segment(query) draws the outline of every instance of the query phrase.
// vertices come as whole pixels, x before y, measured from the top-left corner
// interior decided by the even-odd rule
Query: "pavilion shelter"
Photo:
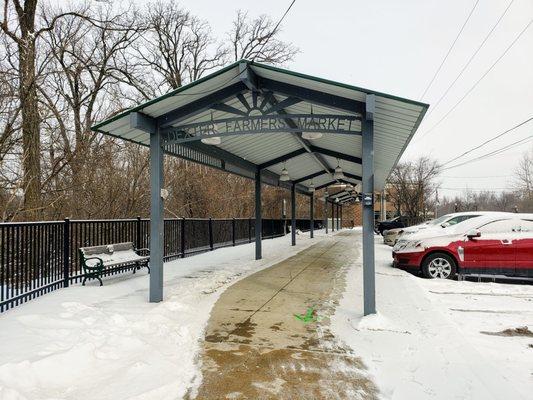
[[[163,171],[163,155],[175,156],[255,180],[255,239],[256,259],[262,258],[261,237],[261,184],[283,187],[291,191],[291,242],[296,243],[295,193],[309,195],[312,216],[315,190],[341,185],[345,189],[333,198],[326,197],[326,206],[329,202],[338,216],[342,205],[360,199],[363,206],[363,254],[364,306],[365,314],[375,313],[375,289],[373,215],[374,193],[383,189],[386,180],[422,121],[429,105],[386,94],[245,60],[241,60],[167,94],[127,110],[94,126],[95,131],[149,147],[150,152],[151,200],[150,250],[151,254],[150,301],[159,303],[163,298],[163,206],[165,195]]]

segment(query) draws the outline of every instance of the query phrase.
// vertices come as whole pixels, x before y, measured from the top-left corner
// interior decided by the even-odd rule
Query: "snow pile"
[[[254,261],[254,244],[222,249],[165,264],[165,301],[157,304],[148,304],[148,275],[142,270],[133,276],[127,273],[106,279],[103,287],[96,287],[97,282],[84,287],[77,285],[45,295],[0,316],[0,341],[2,348],[0,355],[0,399],[12,400],[35,399],[114,399],[161,400],[182,398],[189,388],[199,384],[198,352],[210,311],[222,291],[231,284],[247,275],[274,264],[317,242],[302,234],[294,247],[290,246],[290,236],[263,241],[264,260]],[[319,230],[316,237],[325,237]]]
[[[362,270],[360,257],[350,266],[345,294],[332,320],[333,332],[362,358],[380,389],[383,399],[484,399],[529,399],[533,389],[531,357],[533,338],[525,336],[509,336],[486,334],[487,331],[497,333],[506,329],[526,326],[533,327],[533,286],[432,280],[421,279],[403,271],[391,267],[391,250],[376,239],[376,281],[378,314],[362,318]]]

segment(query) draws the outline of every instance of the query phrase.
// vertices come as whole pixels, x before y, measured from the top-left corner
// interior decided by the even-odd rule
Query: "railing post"
[[[213,231],[212,222],[212,218],[209,218],[208,224],[209,242],[210,250],[212,250],[214,249],[213,242]]]
[[[236,242],[236,237],[235,239],[236,233],[236,222],[235,218],[232,218],[232,245],[235,246]]]
[[[181,248],[181,257],[184,258],[185,258],[185,224],[186,220],[185,217],[182,217],[181,221],[181,225],[180,230],[181,230],[180,234]]]
[[[136,220],[136,248],[138,249],[142,248],[141,241],[141,217],[139,216],[137,216]]]
[[[70,258],[70,219],[65,217],[64,221],[63,242],[63,287],[69,287],[69,280]]]
[[[248,235],[249,243],[253,242],[252,241],[251,231],[252,223],[252,219],[248,219]]]

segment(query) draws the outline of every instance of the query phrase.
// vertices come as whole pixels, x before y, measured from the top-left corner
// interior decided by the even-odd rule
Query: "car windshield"
[[[445,215],[430,221],[428,221],[429,226],[430,225],[438,225],[442,223],[448,219],[449,217],[450,219],[450,215]]]

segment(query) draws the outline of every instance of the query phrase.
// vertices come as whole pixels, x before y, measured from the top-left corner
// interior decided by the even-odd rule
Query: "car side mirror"
[[[451,225],[447,222],[445,222],[441,224],[441,227],[444,228],[448,227]]]
[[[475,229],[470,229],[466,234],[466,236],[470,239],[474,238],[479,237],[481,236],[481,232],[479,230]]]

